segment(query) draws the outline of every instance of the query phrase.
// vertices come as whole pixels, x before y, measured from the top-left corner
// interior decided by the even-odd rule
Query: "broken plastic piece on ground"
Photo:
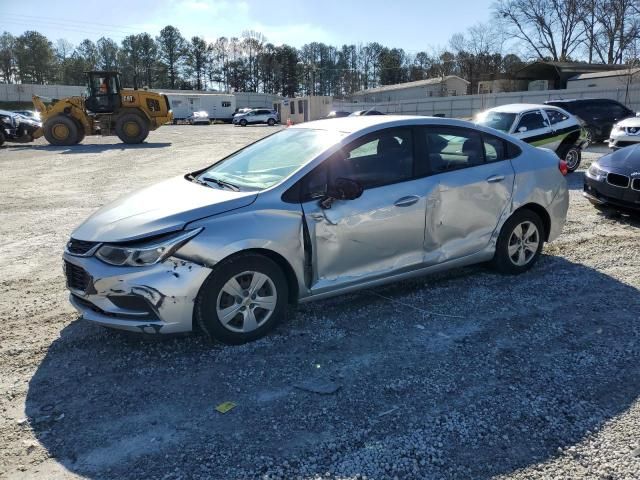
[[[231,410],[237,406],[234,402],[226,402],[219,404],[216,408],[217,411],[224,414]]]
[[[294,385],[295,388],[306,391],[323,395],[332,394],[338,391],[341,387],[341,385],[328,381],[317,379],[310,379]]]

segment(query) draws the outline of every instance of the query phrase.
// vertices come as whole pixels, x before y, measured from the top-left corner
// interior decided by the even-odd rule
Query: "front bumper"
[[[636,186],[639,182],[633,183],[631,181],[628,187],[621,187],[609,184],[606,179],[597,179],[592,177],[587,173],[584,178],[583,196],[595,203],[599,205],[609,205],[620,208],[625,209],[640,211],[640,191],[631,187]]]
[[[109,327],[138,332],[167,334],[191,331],[194,305],[199,289],[212,270],[197,264],[172,257],[158,264],[146,267],[119,267],[108,265],[94,257],[81,257],[72,255],[66,252],[64,256],[67,286],[71,293],[70,301],[84,319]]]
[[[613,130],[609,137],[608,144],[609,148],[616,150],[627,146],[634,145],[640,142],[640,131],[636,134],[629,134],[624,131],[620,133],[615,133]]]

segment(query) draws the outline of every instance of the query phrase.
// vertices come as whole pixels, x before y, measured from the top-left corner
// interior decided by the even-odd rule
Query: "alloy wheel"
[[[578,151],[574,149],[570,149],[567,153],[564,159],[567,165],[568,171],[572,171],[576,169],[580,161],[580,156]]]
[[[524,221],[515,227],[510,236],[508,244],[508,255],[512,263],[517,266],[523,266],[528,264],[535,256],[540,244],[540,235],[538,229],[535,224],[530,221]]]
[[[275,285],[271,278],[265,274],[255,271],[245,271],[230,278],[223,286],[218,295],[216,306],[216,311],[220,322],[228,330],[238,333],[246,333],[254,331],[266,323],[275,311],[277,303],[277,293]]]

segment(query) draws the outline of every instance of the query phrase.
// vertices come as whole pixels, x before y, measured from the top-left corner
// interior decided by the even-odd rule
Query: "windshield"
[[[481,125],[499,130],[505,132],[509,132],[518,114],[513,113],[489,111],[481,114],[478,116],[477,123]]]
[[[345,134],[333,131],[305,129],[287,129],[270,136],[234,154],[213,166],[199,175],[199,180],[204,181],[211,178],[232,184],[244,190],[260,190],[268,188],[280,182],[302,166],[339,141]]]

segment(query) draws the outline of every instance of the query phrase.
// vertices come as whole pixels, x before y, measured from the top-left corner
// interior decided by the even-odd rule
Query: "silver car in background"
[[[63,256],[71,301],[84,318],[105,326],[152,333],[171,333],[198,330],[224,343],[237,344],[262,337],[286,316],[287,304],[305,302],[460,266],[491,261],[497,270],[510,274],[525,272],[538,260],[544,242],[556,239],[564,226],[568,205],[568,190],[555,153],[531,146],[497,131],[456,120],[422,117],[370,116],[305,123],[273,134],[204,169],[142,189],[101,208],[74,231]]]

